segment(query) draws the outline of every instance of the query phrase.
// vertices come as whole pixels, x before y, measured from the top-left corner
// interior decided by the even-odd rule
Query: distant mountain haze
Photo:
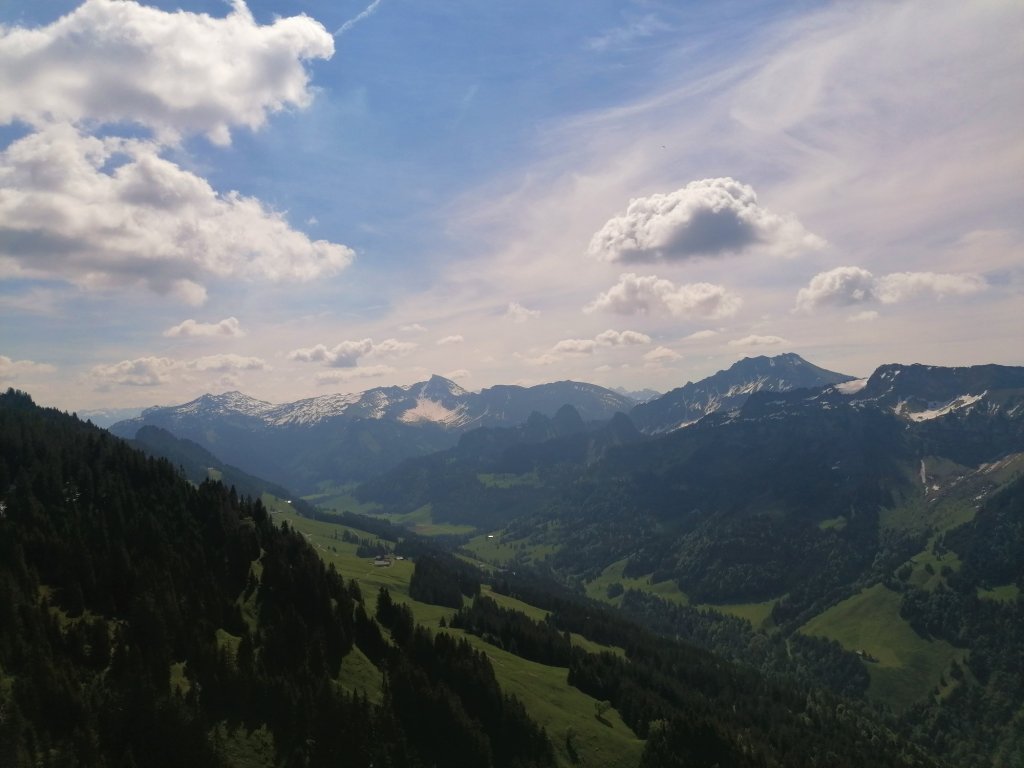
[[[451,381],[437,375],[414,385],[376,388],[361,393],[329,395],[278,405],[255,399],[238,392],[203,396],[183,405],[148,408],[140,416],[112,425],[111,432],[131,439],[143,425],[156,426],[201,445],[226,463],[307,494],[323,487],[366,479],[398,464],[403,459],[453,447],[462,433],[479,426],[510,426],[525,423],[533,412],[554,416],[563,405],[572,405],[581,420],[600,421],[629,410],[636,401],[610,390],[591,384],[568,381],[525,387],[502,384],[473,394]]]

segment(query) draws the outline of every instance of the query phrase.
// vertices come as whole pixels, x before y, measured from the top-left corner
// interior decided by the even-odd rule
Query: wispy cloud
[[[671,30],[670,26],[652,14],[648,14],[641,17],[633,19],[620,26],[613,28],[602,34],[588,39],[585,44],[588,49],[600,52],[624,48],[645,40],[659,33]]]
[[[374,0],[365,9],[354,17],[348,20],[332,33],[337,37],[343,35],[359,23],[374,14],[383,0]]]
[[[397,369],[386,365],[375,365],[371,366],[362,366],[344,370],[335,370],[316,373],[315,380],[320,384],[328,384],[343,383],[355,380],[381,377],[395,373]]]
[[[728,345],[732,347],[766,347],[777,346],[790,343],[786,339],[773,335],[749,335],[739,339],[729,340]]]

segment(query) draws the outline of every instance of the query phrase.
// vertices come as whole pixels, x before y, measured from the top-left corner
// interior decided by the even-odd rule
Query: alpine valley
[[[1024,745],[1024,367],[884,365],[865,378],[829,371],[789,354],[740,360],[726,371],[644,400],[578,381],[468,392],[447,379],[274,405],[234,392],[147,410],[106,430],[34,404],[26,393],[0,395],[0,764],[57,765],[740,766],[1023,766]]]

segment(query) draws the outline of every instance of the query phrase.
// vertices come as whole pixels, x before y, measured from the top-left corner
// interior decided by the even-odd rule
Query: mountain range
[[[585,419],[602,420],[634,405],[630,398],[594,385],[568,381],[528,387],[501,385],[473,393],[438,375],[414,385],[376,388],[360,393],[330,395],[275,405],[235,392],[204,396],[178,406],[148,408],[138,417],[113,424],[111,432],[132,439],[142,426],[156,426],[201,445],[227,463],[304,493],[367,478],[396,465],[403,459],[451,447],[462,433],[475,427],[520,424],[534,412],[553,414],[561,405],[571,402]]]
[[[224,461],[272,481],[306,493],[367,479],[395,466],[403,460],[453,447],[461,434],[476,428],[514,426],[525,423],[533,413],[551,417],[564,405],[572,406],[584,422],[606,421],[617,413],[628,413],[643,433],[669,432],[717,410],[739,407],[753,391],[784,391],[850,381],[853,377],[820,369],[794,354],[771,357],[747,358],[705,380],[641,403],[629,396],[591,384],[568,381],[525,387],[503,384],[472,393],[439,375],[413,385],[375,388],[359,393],[329,395],[275,405],[237,392],[203,396],[183,405],[149,408],[136,417],[117,422],[109,428],[117,435],[131,439],[142,426],[155,426],[203,446]]]

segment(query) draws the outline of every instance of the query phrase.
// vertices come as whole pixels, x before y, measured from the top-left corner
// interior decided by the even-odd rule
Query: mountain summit
[[[804,388],[819,388],[851,381],[854,377],[824,369],[808,362],[795,353],[786,353],[774,357],[762,356],[744,358],[727,369],[695,383],[689,383],[658,398],[638,405],[629,413],[637,427],[648,433],[668,432],[690,424],[711,413],[740,407],[752,393],[762,391],[784,392]]]

